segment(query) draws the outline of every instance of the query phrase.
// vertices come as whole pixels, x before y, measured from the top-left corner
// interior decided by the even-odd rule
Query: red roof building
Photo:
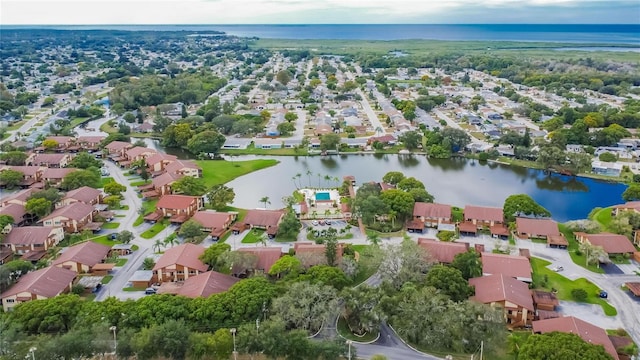
[[[626,236],[609,233],[589,234],[581,232],[575,232],[576,239],[580,242],[587,242],[594,246],[601,246],[606,253],[610,255],[623,254],[633,254],[636,250],[632,243]]]
[[[77,274],[73,271],[61,268],[52,266],[25,274],[20,278],[16,284],[0,295],[4,311],[8,311],[15,306],[21,303],[33,300],[38,300],[51,298],[70,291]]]
[[[93,271],[93,267],[102,263],[108,256],[111,248],[109,246],[96,243],[91,241],[87,241],[67,248],[59,257],[52,262],[52,265],[69,269],[78,273],[90,273]]]
[[[4,246],[10,248],[13,253],[22,254],[32,251],[46,251],[50,248],[56,246],[60,241],[64,239],[64,230],[60,227],[24,226],[26,227],[14,227],[6,236],[2,244]]]
[[[493,226],[504,222],[503,210],[501,208],[485,207],[467,205],[464,210],[464,220],[472,223],[479,227],[489,226]]]
[[[80,202],[75,202],[55,210],[49,215],[40,220],[44,226],[55,227],[63,227],[66,233],[74,233],[82,231],[84,229],[96,230],[100,228],[101,223],[93,223],[94,207]]]
[[[447,264],[451,264],[457,254],[463,253],[469,250],[469,243],[446,242],[438,241],[434,239],[420,238],[418,240],[418,245],[426,250],[431,258],[439,263]]]
[[[305,242],[300,243],[296,242],[294,245],[295,255],[301,262],[303,266],[308,267],[319,265],[327,265],[326,250],[326,244],[304,243]],[[339,243],[336,250],[336,262],[338,265],[341,261],[343,256],[343,244]]]
[[[160,257],[153,269],[154,282],[169,282],[184,281],[190,277],[200,274],[208,270],[208,265],[204,264],[199,258],[204,252],[205,248],[193,244],[187,243],[169,249]]]
[[[265,229],[269,237],[273,237],[277,234],[278,226],[280,222],[284,216],[284,210],[257,210],[249,210],[245,216],[243,223],[252,228]]]
[[[84,186],[77,189],[67,192],[63,198],[56,204],[56,208],[59,208],[68,205],[72,203],[79,202],[89,205],[95,205],[101,202],[103,193],[99,190],[90,187]]]
[[[187,278],[177,292],[176,295],[192,298],[202,297],[206,298],[212,295],[227,291],[236,283],[240,281],[238,278],[228,275],[213,271],[209,271]]]
[[[413,216],[414,220],[419,220],[425,223],[426,226],[437,227],[441,223],[451,223],[452,217],[452,210],[450,205],[432,203],[416,202],[414,205]]]
[[[271,268],[276,261],[282,256],[282,249],[279,247],[248,247],[239,249],[236,251],[254,255],[257,259],[256,263],[253,269],[250,270],[257,273],[268,273]],[[236,275],[243,275],[234,268],[233,273]]]
[[[523,256],[516,256],[483,252],[481,255],[483,275],[501,274],[529,283],[532,281],[532,270],[529,259]]]
[[[218,212],[210,210],[196,212],[192,218],[194,220],[202,225],[202,230],[209,233],[216,240],[222,236],[229,228],[230,225],[235,221],[237,214],[235,213]]]
[[[530,324],[534,317],[535,311],[531,294],[527,284],[508,276],[501,274],[491,275],[469,279],[469,284],[475,288],[475,295],[470,299],[481,303],[493,306],[498,306],[504,310],[507,325],[511,328],[523,327]]]
[[[203,207],[203,201],[201,197],[181,195],[163,195],[156,205],[157,211],[164,217],[169,217],[171,222],[176,223],[183,223],[190,219],[199,209]]]
[[[516,220],[516,229],[518,237],[523,238],[537,238],[546,239],[553,236],[559,236],[562,234],[559,230],[557,222],[550,219],[542,219],[522,218],[518,217]]]

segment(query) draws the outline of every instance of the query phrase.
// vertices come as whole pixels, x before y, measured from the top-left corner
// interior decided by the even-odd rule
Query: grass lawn
[[[345,338],[357,342],[369,342],[373,341],[378,337],[378,333],[367,333],[362,336],[354,335],[349,328],[347,323],[342,316],[340,316],[337,325],[337,330],[340,335]]]
[[[463,209],[458,207],[452,207],[452,218],[454,222],[461,222],[464,220],[463,213]]]
[[[195,162],[203,169],[203,182],[209,187],[214,185],[226,183],[236,178],[246,174],[278,164],[278,160],[268,159],[258,159],[260,160],[238,161],[214,160],[199,160]]]
[[[128,292],[144,291],[147,289],[144,287],[126,287],[128,288],[124,288],[121,290]]]
[[[18,121],[9,126],[7,126],[7,131],[13,131],[17,130],[28,121],[28,119],[24,119],[19,121]]]
[[[120,215],[115,215],[115,217],[122,218],[126,217],[126,215],[122,214],[118,214]]]
[[[104,276],[101,282],[103,284],[107,284],[112,280],[113,276],[114,275],[106,275],[108,276]]]
[[[107,222],[102,225],[102,229],[117,229],[120,225],[120,223],[116,222]]]
[[[149,181],[139,180],[140,181],[135,181],[130,183],[131,186],[135,187],[147,184],[148,182],[149,184]]]
[[[231,236],[232,232],[233,231],[227,231],[218,241],[218,243],[222,243],[226,242],[227,239]]]
[[[110,239],[109,235],[103,235],[101,236],[96,237],[89,239],[92,241],[101,244],[109,246],[111,246],[115,244],[119,244],[120,242],[113,240]]]
[[[586,279],[582,278],[573,281],[546,267],[550,262],[540,259],[532,257],[531,262],[534,275],[534,284],[547,284],[541,287],[546,290],[557,289],[557,295],[560,300],[574,301],[571,295],[572,289],[582,289],[586,291],[588,296],[585,302],[587,303],[601,305],[606,315],[613,316],[617,315],[617,310],[604,299],[599,298],[599,289],[597,286]]]
[[[593,220],[598,222],[599,223],[606,229],[610,224],[612,220],[611,209],[612,208],[604,208],[600,210],[593,216]]]
[[[224,154],[235,155],[268,155],[291,156],[304,156],[308,155],[308,150],[306,149],[283,148],[277,149],[267,149],[255,148],[253,144],[251,144],[245,149],[226,149],[219,151]]]
[[[103,188],[108,183],[114,181],[114,178],[112,177],[102,177],[101,179],[101,183],[100,187]]]
[[[251,229],[247,234],[242,240],[241,242],[244,243],[259,243],[265,231],[261,229]]]
[[[559,223],[559,229],[565,236],[569,243],[568,250],[570,255],[574,263],[589,270],[593,272],[600,273],[604,273],[604,270],[599,267],[595,264],[586,265],[586,257],[584,253],[579,255],[575,252],[579,250],[579,244],[574,235],[565,225]]]
[[[138,217],[134,223],[133,222],[133,226],[137,226],[143,223],[144,219],[143,220],[144,216],[156,210],[156,205],[158,201],[157,198],[156,200],[144,201],[143,200],[142,204],[144,211],[144,215],[138,215]]]
[[[151,227],[140,235],[142,238],[149,239],[155,236],[163,230],[168,226],[168,222],[162,221],[161,222],[157,222]]]
[[[127,258],[120,258],[118,259],[117,259],[115,267],[116,266],[121,267],[125,265],[128,260]]]

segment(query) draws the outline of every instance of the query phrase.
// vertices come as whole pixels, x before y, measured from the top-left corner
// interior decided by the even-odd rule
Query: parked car
[[[319,224],[317,220],[314,220],[310,223],[314,226],[317,226]]]
[[[325,224],[327,225],[331,225],[331,220],[325,220]]]
[[[554,271],[559,272],[563,271],[565,269],[561,266],[556,266],[558,267],[553,268]]]
[[[154,288],[152,287],[148,287],[150,288],[146,288],[145,293],[146,295],[155,294],[157,293],[157,290]]]
[[[601,298],[605,298],[604,299],[608,298],[608,293],[606,292],[607,291],[601,290],[599,294],[600,299]]]

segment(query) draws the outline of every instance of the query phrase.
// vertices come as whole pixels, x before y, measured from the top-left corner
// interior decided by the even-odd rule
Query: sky
[[[115,24],[335,24],[434,23],[438,24],[449,23],[579,23],[640,24],[640,0],[65,0],[1,0],[0,5],[0,25],[27,25],[31,24],[54,25]]]

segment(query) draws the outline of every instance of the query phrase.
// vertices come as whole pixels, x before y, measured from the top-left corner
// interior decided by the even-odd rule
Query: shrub
[[[579,302],[584,302],[587,298],[588,294],[587,293],[584,289],[574,289],[571,291],[571,295],[573,299]]]
[[[444,241],[449,242],[454,240],[456,236],[456,233],[452,231],[440,231],[436,236],[440,241]]]
[[[72,288],[72,293],[78,295],[79,295],[83,294],[85,290],[84,286],[83,286],[79,284],[74,284]]]
[[[480,161],[487,161],[489,158],[489,154],[485,152],[483,152],[478,155],[479,162]]]

